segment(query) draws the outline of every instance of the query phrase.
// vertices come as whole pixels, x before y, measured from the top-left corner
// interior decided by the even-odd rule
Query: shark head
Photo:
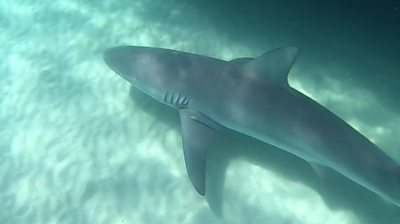
[[[181,84],[190,82],[190,78],[186,68],[190,65],[189,59],[177,51],[158,48],[154,48],[133,46],[122,46],[109,49],[104,52],[103,57],[106,64],[116,73],[128,81],[135,87],[159,101],[175,108],[186,108],[189,102],[188,90],[187,85]]]

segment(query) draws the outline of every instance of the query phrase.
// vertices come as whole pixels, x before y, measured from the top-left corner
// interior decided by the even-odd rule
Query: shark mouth
[[[181,94],[177,94],[171,93],[167,91],[164,96],[163,101],[165,104],[170,105],[176,108],[180,109],[187,108],[190,100],[189,99],[188,97]]]

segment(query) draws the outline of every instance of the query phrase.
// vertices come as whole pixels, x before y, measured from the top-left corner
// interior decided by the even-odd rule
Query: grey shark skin
[[[297,47],[287,47],[273,50],[256,58],[241,58],[229,61],[167,49],[132,46],[122,46],[109,49],[103,53],[104,61],[115,72],[127,80],[134,86],[159,101],[179,110],[180,114],[185,161],[189,177],[198,194],[205,195],[205,168],[208,149],[225,129],[230,129],[257,139],[293,154],[309,162],[319,175],[323,175],[324,169],[332,169],[374,192],[400,207],[400,170],[399,165],[365,137],[333,113],[316,102],[289,86],[287,76],[298,54]]]

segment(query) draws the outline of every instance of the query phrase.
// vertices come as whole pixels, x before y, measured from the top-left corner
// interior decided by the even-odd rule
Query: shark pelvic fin
[[[221,129],[221,126],[209,118],[198,112],[188,109],[183,109],[179,111],[181,123],[182,140],[186,167],[189,177],[194,187],[199,194],[204,195],[205,193],[205,177],[207,156],[207,152],[216,140],[216,136],[219,134],[218,130]]]
[[[285,47],[283,48],[279,48],[266,53],[256,58],[245,65],[246,68],[262,76],[264,76],[269,80],[274,82],[279,85],[288,86],[288,74],[296,59],[298,55],[298,51],[299,51],[297,47]]]

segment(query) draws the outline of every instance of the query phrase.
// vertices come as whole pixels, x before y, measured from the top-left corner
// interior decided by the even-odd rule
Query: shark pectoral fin
[[[278,84],[284,86],[288,86],[288,74],[296,59],[299,51],[297,47],[286,47],[282,48],[279,48],[266,53],[256,58],[250,62],[245,65],[246,69],[256,72],[257,74],[265,76],[265,78]]]
[[[207,117],[198,112],[188,109],[183,109],[179,111],[181,123],[182,140],[186,167],[189,177],[194,187],[199,194],[204,195],[205,193],[205,178],[207,154],[209,149],[215,141],[221,126]]]

